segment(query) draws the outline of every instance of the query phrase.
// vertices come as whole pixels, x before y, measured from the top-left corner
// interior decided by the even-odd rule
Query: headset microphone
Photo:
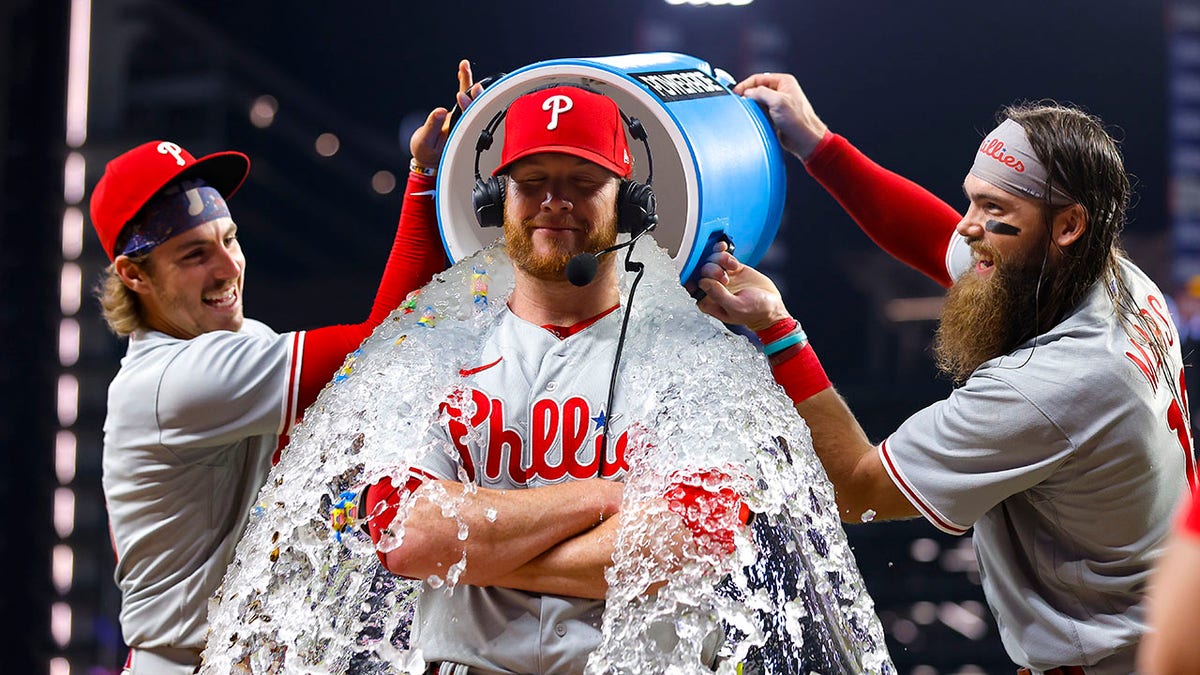
[[[638,232],[628,241],[606,248],[594,253],[583,253],[575,255],[568,261],[565,271],[566,278],[575,286],[582,287],[592,283],[598,271],[599,260],[601,256],[632,245],[644,234],[654,229],[657,223],[657,216],[651,214],[646,220],[646,226]]]
[[[578,254],[570,259],[565,270],[566,277],[572,285],[579,287],[586,286],[594,280],[598,270],[599,256],[604,253],[612,250],[610,248],[595,254],[589,253]]]

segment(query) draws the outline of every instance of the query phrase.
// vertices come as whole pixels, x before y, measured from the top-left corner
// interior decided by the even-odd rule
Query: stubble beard
[[[933,346],[937,367],[957,384],[963,383],[984,362],[1011,352],[1022,342],[1037,334],[1037,323],[1039,278],[1042,274],[1041,255],[1029,256],[1035,260],[1004,262],[990,249],[995,263],[992,274],[982,278],[972,269],[959,278],[948,291]],[[1047,289],[1051,288],[1051,280],[1045,279],[1043,285]]]
[[[552,250],[548,252],[539,252],[534,248],[531,232],[537,218],[527,219],[518,223],[506,217],[504,224],[506,244],[509,255],[516,267],[532,277],[546,281],[560,281],[565,279],[565,270],[571,258],[583,252],[597,252],[615,244],[617,235],[616,216],[614,212],[599,226],[590,228],[582,247],[578,248],[559,241],[552,241]]]

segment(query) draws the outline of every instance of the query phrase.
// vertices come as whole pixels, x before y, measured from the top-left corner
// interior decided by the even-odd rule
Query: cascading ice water
[[[618,380],[629,410],[621,410],[642,432],[629,442],[621,527],[611,568],[601,643],[589,657],[587,673],[703,673],[699,655],[717,651],[719,673],[893,673],[881,630],[838,519],[832,489],[813,451],[807,427],[772,378],[764,358],[748,341],[695,309],[666,253],[643,240],[635,254],[647,267],[636,294]],[[475,361],[513,285],[512,266],[500,242],[458,263],[407,300],[350,356],[304,417],[262,491],[219,594],[210,602],[210,633],[203,673],[421,673],[425,661],[408,639],[419,583],[393,576],[381,566],[371,539],[357,527],[342,527],[360,489],[391,476],[402,477],[428,453],[457,453],[436,430],[446,422],[446,402],[461,386],[460,368]],[[734,536],[732,552],[693,539],[673,548],[668,539],[680,522],[662,497],[682,474],[710,493],[728,489],[741,495],[754,514],[750,526]],[[454,518],[474,485],[435,494],[444,517]],[[464,557],[442,576],[424,580],[432,586],[453,588],[463,570],[477,562]],[[378,550],[390,550],[403,540],[404,505]],[[621,274],[623,308],[632,276]],[[471,536],[460,519],[459,538]]]

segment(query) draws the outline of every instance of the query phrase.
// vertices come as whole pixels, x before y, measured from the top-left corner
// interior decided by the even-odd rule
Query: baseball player
[[[735,90],[767,106],[783,142],[882,248],[950,288],[936,343],[940,366],[960,384],[948,398],[914,414],[879,445],[873,446],[823,373],[813,351],[769,280],[719,249],[703,267],[703,310],[772,334],[764,337],[776,376],[810,426],[817,451],[831,478],[845,522],[856,522],[869,510],[876,520],[923,516],[942,531],[961,536],[972,527],[985,592],[1007,651],[1022,673],[1133,673],[1136,645],[1146,626],[1143,593],[1184,488],[1196,478],[1178,335],[1159,289],[1117,248],[1130,188],[1117,147],[1096,119],[1069,107],[1049,106],[1007,108],[1002,123],[985,137],[963,186],[970,205],[964,217],[923,189],[876,165],[820,121],[792,75],[760,74],[741,82]]]
[[[193,673],[205,642],[207,603],[220,583],[274,455],[285,442],[287,432],[351,351],[412,291],[445,266],[439,249],[433,199],[434,173],[448,130],[448,110],[438,107],[412,137],[413,162],[396,237],[369,317],[362,323],[280,334],[242,314],[245,259],[237,241],[237,226],[224,201],[238,189],[250,170],[246,155],[225,151],[198,159],[170,141],[151,141],[110,161],[91,198],[92,223],[111,262],[100,289],[105,316],[115,333],[129,337],[128,351],[109,389],[103,464],[103,484],[117,559],[115,579],[122,593],[121,626],[129,650],[126,673],[162,675]],[[474,93],[468,64],[459,63],[460,106]]]
[[[598,641],[607,585],[603,571],[611,563],[630,426],[619,386],[612,409],[608,409],[609,382],[622,316],[614,257],[603,259],[593,282],[578,288],[563,275],[571,256],[612,246],[617,234],[618,195],[633,170],[625,130],[615,102],[600,94],[572,86],[557,86],[522,95],[507,108],[501,163],[494,173],[503,177],[504,237],[516,271],[513,291],[475,365],[462,369],[462,389],[447,402],[446,442],[452,453],[435,453],[399,481],[384,480],[368,489],[365,505],[372,539],[390,538],[399,500],[413,494],[398,547],[381,546],[380,559],[392,573],[415,579],[444,578],[465,556],[466,566],[452,589],[423,585],[413,622],[412,644],[437,673],[580,673]],[[741,501],[694,489],[673,496],[672,509],[691,500],[706,500],[722,513],[720,526],[683,519],[699,535],[740,527],[746,516]],[[423,497],[442,491],[467,500],[458,512],[470,535],[459,540],[459,521],[444,516],[437,502]],[[479,487],[464,493],[460,474]]]

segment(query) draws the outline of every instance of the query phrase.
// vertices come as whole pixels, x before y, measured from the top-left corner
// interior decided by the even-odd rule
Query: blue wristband
[[[789,347],[803,342],[807,340],[806,332],[798,328],[787,336],[763,346],[763,353],[768,356],[775,354]]]

